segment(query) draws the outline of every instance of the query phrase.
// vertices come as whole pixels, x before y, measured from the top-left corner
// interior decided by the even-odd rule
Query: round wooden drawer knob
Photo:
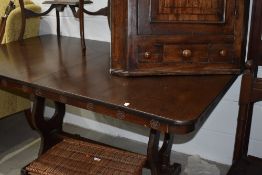
[[[144,54],[144,58],[149,59],[151,56],[151,52],[145,52]]]
[[[187,58],[191,57],[192,55],[192,51],[188,49],[184,49],[186,50],[183,50],[182,55]]]
[[[220,50],[219,54],[221,54],[219,55],[225,57],[227,55],[227,51],[223,49],[224,50]]]

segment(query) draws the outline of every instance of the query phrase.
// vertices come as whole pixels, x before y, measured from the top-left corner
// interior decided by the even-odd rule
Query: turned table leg
[[[21,9],[21,29],[19,37],[19,40],[23,40],[24,34],[25,33],[26,19],[25,13],[24,0],[19,0],[19,4]]]
[[[56,8],[56,18],[57,22],[56,20],[57,24],[57,36],[59,40],[61,36],[60,29],[60,14],[58,13],[60,13]]]
[[[39,154],[43,154],[45,152],[54,145],[58,143],[60,141],[56,136],[57,133],[62,132],[62,128],[63,120],[65,112],[65,104],[58,102],[54,102],[55,104],[55,111],[54,115],[50,118],[45,118],[44,115],[45,102],[45,98],[37,96],[36,96],[34,100],[33,108],[31,114],[29,114],[28,110],[26,114],[28,121],[30,125],[34,130],[38,131],[41,137],[41,147],[39,153]]]
[[[149,138],[147,154],[148,158],[148,165],[151,170],[152,175],[179,175],[181,171],[181,165],[176,163],[172,165],[170,165],[170,158],[174,137],[172,134],[166,133],[164,139],[161,149],[159,149],[160,132],[156,130],[152,129],[151,129]]]
[[[83,11],[84,7],[84,0],[79,0],[79,14],[78,14],[80,26],[80,36],[81,40],[82,54],[85,55],[86,53],[85,37],[84,28],[84,11],[83,13],[84,9]]]

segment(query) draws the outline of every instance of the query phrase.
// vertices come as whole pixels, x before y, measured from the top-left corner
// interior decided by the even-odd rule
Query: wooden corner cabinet
[[[112,35],[111,58],[111,73],[128,76],[179,74],[224,74],[239,73],[244,63],[246,41],[247,19],[249,8],[249,0],[111,0],[111,25]]]

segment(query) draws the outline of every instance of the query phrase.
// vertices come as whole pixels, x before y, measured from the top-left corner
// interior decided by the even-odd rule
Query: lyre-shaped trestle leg
[[[158,173],[158,166],[157,168],[158,160],[158,149],[160,136],[160,132],[156,130],[151,129],[149,138],[147,154],[148,165],[151,170],[151,174],[153,175],[157,175]]]
[[[169,133],[165,133],[165,135],[164,139],[163,144],[159,152],[160,171],[163,174],[180,174],[181,170],[181,165],[177,163],[175,163],[172,165],[170,165],[170,157],[173,143],[174,139],[174,135]]]
[[[148,165],[151,170],[151,174],[154,175],[179,175],[181,171],[181,165],[176,163],[172,165],[170,165],[170,158],[174,137],[171,133],[166,133],[164,139],[163,144],[160,150],[159,149],[160,132],[156,130],[152,129],[151,128],[148,146],[147,155],[148,161]]]
[[[37,96],[36,96],[34,100],[33,108],[31,114],[27,113],[27,118],[30,125],[34,130],[38,131],[41,136],[41,147],[39,153],[39,154],[43,154],[45,152],[54,145],[60,141],[57,137],[56,137],[58,133],[62,132],[62,128],[63,120],[65,112],[65,104],[58,102],[54,102],[55,104],[55,112],[51,119],[47,119],[44,117],[45,99],[45,98]]]

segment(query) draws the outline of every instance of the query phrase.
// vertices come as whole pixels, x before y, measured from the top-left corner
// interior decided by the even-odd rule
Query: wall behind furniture
[[[188,154],[198,154],[204,158],[226,164],[231,164],[233,152],[235,134],[238,111],[238,101],[241,77],[239,77],[228,92],[224,97],[208,119],[203,126],[198,132],[184,136],[176,136],[176,141],[173,147],[174,151],[182,152]],[[124,137],[146,143],[148,140],[147,136],[150,130],[144,128],[135,126],[131,124],[114,120],[108,117],[93,113],[89,111],[77,109],[78,108],[69,107],[65,118],[65,122],[73,124],[90,129],[96,130],[100,132],[117,136]],[[110,32],[106,17],[85,16],[85,30],[86,38],[90,39],[110,42]],[[260,126],[262,122],[262,103],[255,105],[253,125],[251,133],[250,154],[262,157],[262,129]],[[65,36],[79,37],[79,25],[78,20],[73,17],[70,10],[66,9],[61,15],[61,34]],[[56,34],[56,21],[55,14],[51,12],[51,14],[42,18],[40,34]],[[107,5],[107,0],[100,0],[91,5],[85,6],[88,10],[93,11]],[[45,5],[41,5],[44,11],[49,7]],[[52,109],[48,108],[46,113],[52,113]],[[41,4],[42,0],[34,0],[36,3]],[[262,74],[262,69],[259,73]]]

